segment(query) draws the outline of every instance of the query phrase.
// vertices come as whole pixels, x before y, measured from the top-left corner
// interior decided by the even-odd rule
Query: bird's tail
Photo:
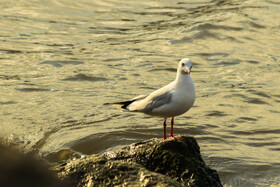
[[[135,101],[136,99],[127,101],[120,102],[110,103],[106,103],[103,105],[110,105],[120,108],[127,110],[130,110],[126,107]]]
[[[119,102],[111,103],[106,103],[103,105],[113,105],[113,106],[127,110],[129,110],[127,107],[132,103],[135,101],[143,99],[147,97],[147,95],[140,95],[136,97],[135,97],[128,101]]]

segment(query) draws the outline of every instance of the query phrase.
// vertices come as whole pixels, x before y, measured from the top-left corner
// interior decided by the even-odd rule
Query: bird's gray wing
[[[172,93],[170,90],[169,92],[165,92],[159,95],[155,95],[154,97],[148,98],[146,99],[150,99],[147,102],[147,104],[145,108],[140,111],[146,113],[151,113],[153,110],[166,104],[170,103],[170,102],[172,98]]]

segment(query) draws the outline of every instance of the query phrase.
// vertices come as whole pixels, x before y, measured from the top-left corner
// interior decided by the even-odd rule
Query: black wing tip
[[[120,108],[128,110],[127,107],[129,105],[136,100],[131,100],[129,101],[120,102],[110,103],[105,103],[102,105],[120,105],[117,107],[121,107]]]
[[[122,104],[121,108],[124,109],[128,110],[127,107],[129,105],[136,100],[132,100],[130,101],[126,101],[118,103],[118,104]]]

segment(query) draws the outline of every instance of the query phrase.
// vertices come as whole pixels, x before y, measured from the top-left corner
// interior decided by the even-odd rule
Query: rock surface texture
[[[85,158],[71,161],[52,168],[57,172],[60,179],[70,182],[74,186],[161,186],[222,186],[218,175],[216,171],[206,166],[200,154],[199,146],[193,137],[183,137],[182,141],[177,140],[171,141],[164,141],[161,139],[153,139],[133,144],[114,150],[106,152],[100,155],[92,155]]]

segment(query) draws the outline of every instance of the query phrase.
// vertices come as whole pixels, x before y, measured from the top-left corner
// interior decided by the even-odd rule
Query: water
[[[107,102],[114,102],[129,99],[140,94],[146,94],[174,80],[178,61],[185,56],[191,58],[194,64],[192,75],[195,82],[197,97],[195,105],[190,111],[183,115],[175,118],[175,134],[194,136],[198,140],[204,159],[209,166],[217,170],[224,186],[267,186],[280,184],[280,129],[279,125],[280,115],[280,67],[279,63],[280,39],[280,3],[276,0],[198,0],[189,2],[169,0],[161,1],[71,0],[30,0],[20,0],[12,3],[6,0],[0,2],[0,111],[1,115],[0,136],[4,141],[16,144],[26,151],[37,151],[43,157],[54,163],[66,159],[104,151],[119,146],[163,135],[162,119],[139,114],[123,112],[116,108],[102,105]]]

